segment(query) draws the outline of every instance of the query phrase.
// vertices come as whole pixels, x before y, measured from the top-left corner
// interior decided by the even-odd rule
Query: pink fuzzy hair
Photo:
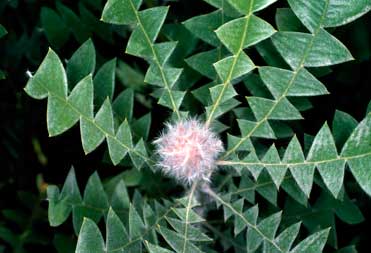
[[[158,165],[164,173],[169,175],[182,182],[190,184],[199,180],[209,181],[212,173],[216,166],[215,163],[218,156],[224,149],[221,141],[216,134],[211,131],[205,124],[195,119],[188,119],[186,120],[182,120],[174,124],[166,124],[165,132],[156,140],[154,142],[159,159]]]

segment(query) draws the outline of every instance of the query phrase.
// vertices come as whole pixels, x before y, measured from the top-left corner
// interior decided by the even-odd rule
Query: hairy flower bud
[[[174,124],[167,124],[165,131],[155,142],[157,149],[157,153],[159,157],[159,166],[164,173],[169,175],[180,181],[190,184],[196,181],[202,180],[209,181],[211,175],[216,166],[215,163],[218,156],[223,150],[223,144],[216,134],[211,131],[205,124],[195,119],[188,119],[186,120],[182,120]]]

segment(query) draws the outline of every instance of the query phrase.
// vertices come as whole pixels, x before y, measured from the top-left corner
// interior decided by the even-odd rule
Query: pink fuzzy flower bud
[[[209,181],[211,175],[216,166],[216,160],[218,156],[224,149],[221,141],[216,134],[211,131],[205,124],[195,119],[188,119],[186,120],[182,120],[174,124],[167,124],[165,131],[155,142],[157,149],[157,153],[159,156],[159,166],[165,174],[172,176],[178,180],[190,184],[196,181],[202,180]]]

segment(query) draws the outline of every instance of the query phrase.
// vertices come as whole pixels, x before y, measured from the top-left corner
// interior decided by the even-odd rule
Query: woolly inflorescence
[[[221,140],[205,124],[195,119],[188,119],[186,120],[182,120],[174,124],[167,124],[164,133],[155,142],[159,159],[159,166],[164,173],[169,175],[182,182],[192,184],[193,182],[202,180],[209,181],[212,173],[216,166],[215,163],[218,156],[224,149]]]

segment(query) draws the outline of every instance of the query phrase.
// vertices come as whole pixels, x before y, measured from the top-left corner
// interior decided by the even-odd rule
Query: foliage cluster
[[[4,222],[0,222],[0,239],[6,243],[0,251],[27,252],[26,244],[44,244],[49,235],[34,233],[33,221],[46,216],[38,201],[47,199],[47,218],[51,227],[63,227],[55,229],[54,246],[58,252],[96,253],[115,252],[183,253],[212,252],[362,252],[367,244],[367,232],[359,228],[371,217],[365,217],[371,192],[371,106],[366,107],[369,99],[361,86],[363,80],[356,82],[353,71],[370,65],[370,0],[206,0],[195,3],[201,12],[193,11],[189,1],[95,0],[81,0],[77,4],[58,1],[35,7],[38,11],[37,26],[20,36],[16,29],[0,26],[0,36],[6,35],[0,78],[14,80],[8,62],[21,66],[26,58],[28,79],[20,100],[26,100],[25,94],[37,100],[46,99],[46,126],[48,135],[60,140],[73,131],[69,146],[59,148],[76,150],[76,136],[80,136],[82,149],[87,156],[79,159],[91,159],[97,171],[80,179],[80,166],[71,167],[62,187],[46,183],[38,176],[39,194],[26,201],[27,195],[19,196],[33,215],[29,222],[23,210],[3,210]],[[185,185],[175,179],[164,176],[158,169],[158,159],[153,141],[160,133],[166,122],[176,122],[196,116],[222,138],[225,150],[217,160],[218,169],[213,173],[210,183]],[[33,150],[41,164],[51,169],[37,139],[33,140]],[[2,142],[13,144],[14,129],[4,124],[7,135]],[[354,103],[343,102],[341,108],[329,103],[338,97]],[[20,8],[16,1],[10,6],[2,6],[0,12]],[[7,151],[17,157],[10,145],[5,145]],[[69,154],[61,151],[61,160]],[[18,58],[7,61],[14,53]],[[36,44],[46,45],[42,51]],[[45,104],[34,104],[43,109]],[[22,19],[19,24],[27,27]],[[342,84],[345,94],[340,89]]]

